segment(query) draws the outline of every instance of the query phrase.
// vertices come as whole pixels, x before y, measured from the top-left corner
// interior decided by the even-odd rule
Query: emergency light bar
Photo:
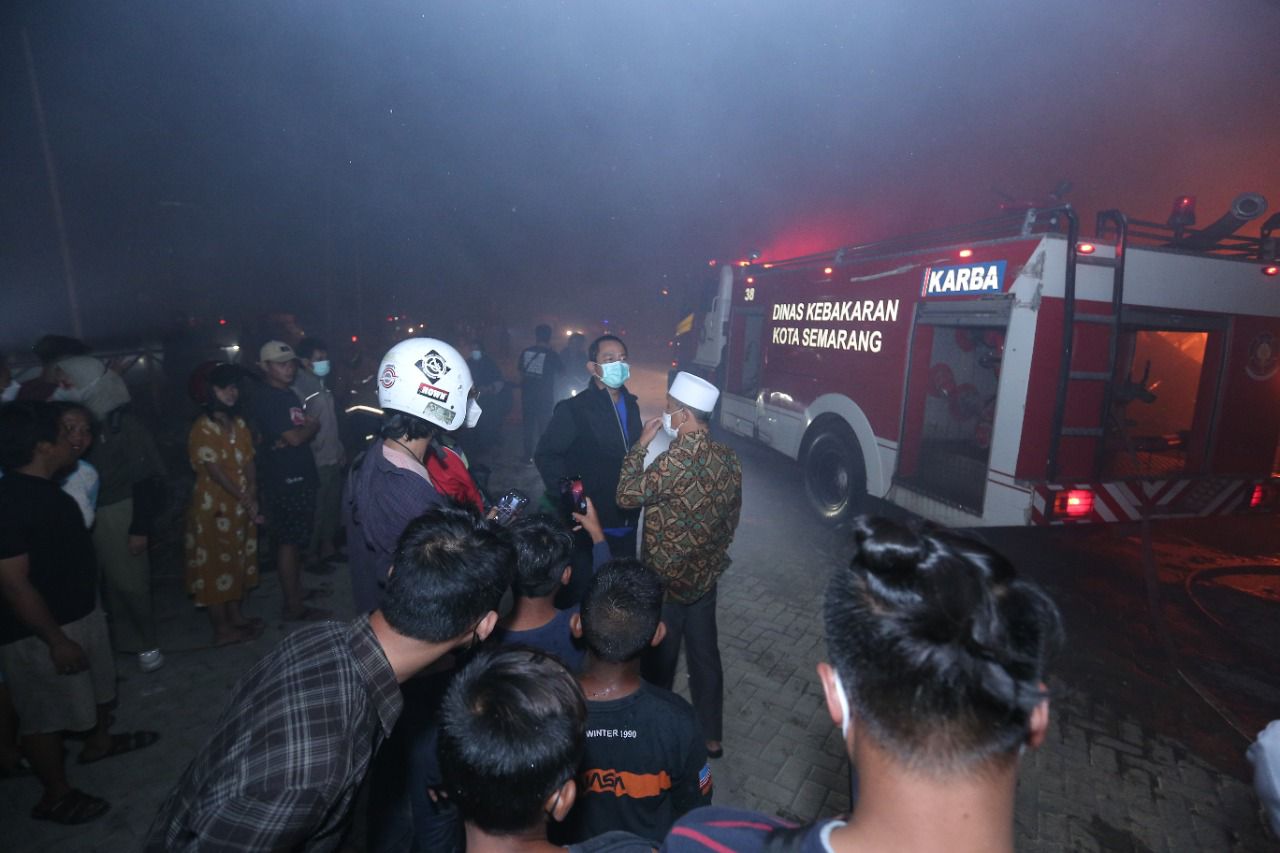
[[[1071,489],[1059,492],[1055,495],[1053,506],[1053,515],[1070,518],[1080,518],[1090,515],[1093,510],[1094,493],[1086,489]]]

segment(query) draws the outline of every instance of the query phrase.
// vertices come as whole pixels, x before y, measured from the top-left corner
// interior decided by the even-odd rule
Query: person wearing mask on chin
[[[553,505],[559,502],[560,482],[566,478],[581,478],[588,498],[596,509],[612,554],[617,557],[635,557],[638,509],[621,508],[615,498],[623,458],[640,437],[642,424],[635,396],[624,385],[630,376],[627,345],[618,337],[606,334],[593,341],[589,346],[586,367],[592,378],[589,384],[579,393],[558,403],[534,453],[534,460]],[[584,531],[576,534],[571,581],[557,598],[556,607],[568,607],[579,602],[591,575],[591,539]]]
[[[663,415],[646,423],[642,435],[623,461],[617,492],[618,505],[630,508],[645,507],[641,560],[663,577],[665,593],[661,616],[667,633],[659,644],[648,651],[642,665],[645,680],[672,691],[681,644],[685,646],[691,697],[711,759],[722,756],[723,675],[717,637],[716,608],[718,579],[731,563],[728,553],[739,520],[742,497],[741,463],[732,449],[711,439],[708,426],[719,395],[717,387],[699,377],[680,371],[671,383]],[[646,465],[647,450],[661,433],[670,439],[669,447]]]
[[[346,462],[338,424],[334,394],[327,386],[326,379],[330,373],[329,348],[323,340],[308,337],[303,339],[296,348],[299,367],[291,388],[302,399],[305,415],[317,418],[320,427],[310,445],[317,472],[317,490],[315,520],[304,564],[308,571],[318,574],[329,574],[333,569],[330,561],[341,560],[334,543],[340,515],[343,468]]]

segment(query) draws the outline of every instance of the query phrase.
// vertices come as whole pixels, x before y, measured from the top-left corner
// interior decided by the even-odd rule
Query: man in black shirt
[[[94,820],[110,808],[107,802],[71,787],[66,777],[63,754],[63,731],[91,731],[78,760],[86,764],[155,743],[155,732],[110,735],[108,705],[115,697],[115,672],[104,614],[97,606],[97,565],[91,539],[76,501],[61,490],[54,476],[74,463],[76,458],[55,405],[28,401],[0,407],[0,533],[0,662],[19,720],[21,749],[44,788],[44,795],[30,813],[36,819],[71,824]]]
[[[258,442],[255,460],[261,495],[260,504],[276,548],[276,564],[284,599],[284,619],[289,620],[315,620],[329,618],[331,612],[305,606],[298,551],[309,543],[314,522],[318,478],[312,452],[308,446],[319,430],[319,420],[306,416],[302,402],[291,388],[298,370],[296,355],[290,346],[280,341],[269,341],[260,348],[260,364],[267,382],[252,394],[249,412]]]

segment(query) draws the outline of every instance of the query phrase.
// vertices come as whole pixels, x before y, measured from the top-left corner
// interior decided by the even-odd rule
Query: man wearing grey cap
[[[663,577],[665,589],[662,619],[667,628],[666,638],[644,660],[644,678],[666,689],[672,689],[682,638],[685,642],[691,696],[710,758],[722,756],[723,677],[716,628],[716,583],[730,563],[727,552],[737,526],[741,507],[741,467],[734,451],[710,438],[708,426],[719,392],[710,382],[681,371],[671,383],[663,415],[646,423],[640,438],[624,458],[617,493],[617,504],[625,508],[645,507],[641,559]],[[645,451],[661,429],[672,440],[669,448],[645,467]]]

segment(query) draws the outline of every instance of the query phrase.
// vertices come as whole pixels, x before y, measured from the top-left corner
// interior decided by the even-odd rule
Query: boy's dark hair
[[[7,472],[26,466],[34,459],[37,444],[42,442],[53,444],[59,440],[61,433],[61,414],[57,406],[46,402],[20,401],[0,405],[0,470]]]
[[[588,359],[592,362],[597,362],[599,351],[601,344],[607,341],[614,341],[620,344],[624,351],[624,355],[629,353],[625,343],[621,338],[611,334],[604,334],[593,340],[589,346],[588,353]]]
[[[89,355],[91,351],[90,347],[79,339],[62,335],[50,334],[42,337],[33,345],[32,352],[42,364],[48,365],[67,357]]]
[[[311,359],[316,351],[322,351],[329,352],[329,348],[326,342],[321,339],[314,337],[307,337],[302,339],[294,349],[296,355],[302,359]]]
[[[93,427],[96,423],[94,414],[87,406],[81,403],[72,401],[58,401],[51,403],[57,411],[59,422],[67,414],[78,414],[84,417],[89,425]]]
[[[410,414],[393,410],[386,410],[383,415],[379,433],[381,438],[386,438],[404,440],[413,440],[432,437],[436,431],[436,426],[424,419]]]
[[[516,577],[514,585],[515,594],[522,597],[535,598],[551,595],[556,589],[564,569],[569,565],[573,546],[573,538],[564,527],[547,516],[542,514],[518,518],[508,526],[516,551]]]
[[[381,610],[388,623],[400,634],[425,642],[444,642],[468,632],[488,611],[497,610],[504,593],[510,587],[514,572],[514,549],[502,526],[455,507],[437,507],[411,521],[397,542],[391,574],[387,580]]]
[[[552,332],[552,330],[550,326],[546,324],[540,324],[535,329],[535,339],[539,342],[549,342]]]
[[[938,529],[909,527],[883,518],[863,518],[854,521],[856,549],[849,567],[836,570],[827,588],[824,619],[830,660],[836,668],[860,723],[899,761],[913,769],[938,773],[963,771],[1012,758],[1026,738],[1029,714],[1046,696],[1041,686],[1049,659],[1063,641],[1058,609],[1038,586],[1018,579],[1011,563],[985,545]]]
[[[660,622],[664,587],[659,575],[634,558],[616,558],[599,567],[585,592],[580,611],[584,639],[590,652],[601,661],[620,663],[634,660],[648,647]]]
[[[576,773],[585,742],[586,703],[577,681],[555,657],[530,648],[512,646],[482,651],[453,679],[442,703],[438,752],[445,785],[465,820],[487,833],[504,836],[542,825],[545,800]]]

